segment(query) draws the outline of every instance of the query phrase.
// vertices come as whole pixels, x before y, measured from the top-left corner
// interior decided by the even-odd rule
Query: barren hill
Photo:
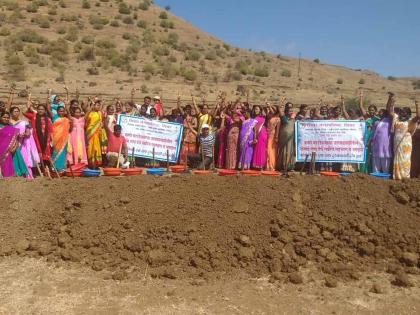
[[[122,1],[94,0],[0,0],[0,56],[3,64],[0,70],[1,78],[0,97],[4,98],[10,85],[15,82],[18,90],[25,89],[26,85],[30,86],[35,97],[42,97],[49,86],[59,93],[64,82],[73,93],[78,88],[81,94],[96,93],[108,100],[118,96],[128,98],[132,87],[139,89],[137,97],[147,94],[161,94],[167,103],[176,98],[178,91],[187,99],[191,91],[198,95],[202,94],[209,100],[214,100],[219,90],[227,91],[228,95],[241,94],[248,90],[253,101],[276,100],[284,93],[294,102],[316,103],[321,96],[328,101],[337,101],[341,94],[353,98],[359,88],[364,89],[370,100],[380,105],[385,101],[387,91],[392,90],[396,92],[402,105],[410,105],[415,94],[414,83],[417,78],[384,78],[370,71],[325,64],[318,60],[304,60],[261,52],[256,52],[234,47],[200,30],[178,17],[146,0],[126,0]]]

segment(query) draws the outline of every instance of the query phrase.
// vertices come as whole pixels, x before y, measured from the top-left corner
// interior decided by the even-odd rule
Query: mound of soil
[[[360,271],[387,270],[395,274],[419,272],[420,234],[420,181],[397,182],[380,180],[360,174],[337,179],[303,176],[288,178],[253,177],[181,176],[156,178],[148,176],[86,179],[37,180],[28,182],[16,179],[0,181],[0,203],[0,256],[17,255],[35,257],[46,256],[49,261],[89,265],[94,270],[108,270],[117,280],[147,274],[158,277],[179,278],[213,277],[235,275],[242,271],[251,276],[272,275],[301,281],[296,271],[308,264],[315,265],[324,272],[342,280],[356,279]]]

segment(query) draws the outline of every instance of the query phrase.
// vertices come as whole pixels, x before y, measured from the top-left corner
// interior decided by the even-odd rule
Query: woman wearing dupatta
[[[20,136],[20,150],[28,170],[28,178],[33,178],[32,168],[36,167],[40,161],[34,138],[32,133],[32,129],[29,125],[27,121],[20,120],[20,109],[17,107],[11,107],[11,118],[10,120],[12,125],[19,130]]]
[[[102,119],[101,104],[98,99],[94,104],[92,110],[88,112],[86,116],[85,129],[87,141],[87,153],[88,161],[90,165],[96,167],[101,164],[102,160],[102,154],[101,156],[103,137]]]
[[[0,119],[0,163],[1,175],[4,177],[22,176],[28,174],[28,170],[25,164],[25,162],[20,152],[19,145],[19,136],[20,138],[19,130],[15,128],[9,124],[10,120],[10,114],[7,112],[2,112]]]
[[[239,150],[240,152],[238,164],[238,168],[243,169],[250,169],[252,160],[254,148],[254,129],[257,123],[255,119],[250,117],[250,113],[246,111],[247,119],[243,123],[241,129],[239,137]]]
[[[195,154],[197,150],[197,137],[195,133],[190,129],[197,130],[197,120],[192,113],[192,109],[190,105],[186,105],[184,111],[184,115],[185,117],[183,123],[184,128],[183,129],[183,140],[180,155],[180,163],[183,164],[187,162],[187,156],[190,155]],[[180,106],[177,107],[180,108]]]
[[[30,122],[33,131],[33,135],[36,145],[39,156],[41,160],[49,163],[51,159],[51,136],[53,132],[53,127],[50,119],[47,113],[47,107],[42,104],[38,104],[37,108],[35,113],[31,106],[29,103],[27,112],[24,113],[24,115]]]
[[[70,125],[70,121],[66,115],[66,111],[64,107],[60,106],[57,109],[57,113],[58,117],[53,124],[53,131],[52,140],[53,150],[52,159],[54,167],[58,172],[62,171],[66,168],[67,162],[67,151],[69,139]]]
[[[364,141],[366,148],[366,162],[360,164],[359,168],[360,172],[364,173],[369,174],[373,172],[372,157],[372,144],[373,128],[376,121],[380,120],[380,118],[377,114],[377,107],[374,105],[369,105],[367,112],[363,105],[363,93],[361,92],[359,96],[359,105],[360,111],[362,115],[366,122],[366,131]]]
[[[278,129],[280,125],[280,119],[278,115],[277,111],[273,113],[271,118],[269,118],[267,128],[268,137],[267,146],[267,162],[266,169],[269,171],[274,171],[277,165],[278,142]]]
[[[68,155],[67,159],[71,165],[76,165],[74,164],[81,163],[88,164],[87,156],[86,152],[85,135],[84,129],[85,123],[85,119],[82,115],[81,108],[76,108],[73,112],[71,119],[71,129],[68,148]]]
[[[267,160],[267,139],[268,141],[267,129],[265,125],[265,118],[262,114],[261,106],[253,106],[253,115],[256,122],[254,133],[254,145],[255,145],[254,149],[252,162],[252,166],[257,169],[262,169],[266,166]]]
[[[289,102],[285,106],[284,113],[280,111],[281,122],[280,129],[279,141],[278,145],[279,147],[278,164],[280,170],[293,170],[295,166],[295,148],[294,139],[295,131],[294,127],[295,123],[295,115],[293,109],[293,104]]]
[[[410,119],[411,113],[411,109],[406,107],[399,110],[398,115],[393,113],[393,123],[394,137],[393,146],[394,150],[393,173],[393,178],[399,180],[410,178],[411,165],[412,143],[412,136],[416,130],[417,126],[417,117],[411,120]]]
[[[241,126],[241,122],[242,122],[241,118],[243,118],[240,112],[234,112],[230,119],[229,128],[227,132],[226,142],[226,146],[225,169],[236,169],[238,162],[238,142]]]

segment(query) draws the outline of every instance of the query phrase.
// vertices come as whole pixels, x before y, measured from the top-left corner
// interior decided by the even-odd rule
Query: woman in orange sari
[[[102,161],[102,157],[101,153],[102,149],[103,136],[102,127],[102,120],[103,118],[101,110],[101,103],[98,99],[93,105],[93,108],[86,115],[85,130],[87,141],[87,154],[89,165],[92,167],[98,167]]]
[[[277,163],[278,143],[278,133],[280,126],[280,121],[279,114],[277,110],[273,112],[269,113],[270,118],[269,118],[267,126],[268,139],[267,146],[267,162],[266,169],[269,171],[274,171],[276,167]]]
[[[183,140],[180,157],[180,163],[183,164],[187,161],[188,154],[192,154],[196,153],[197,147],[197,139],[196,135],[191,130],[189,126],[191,126],[192,129],[197,130],[197,119],[192,114],[192,109],[190,105],[187,105],[184,110],[185,116],[184,121],[183,136]]]
[[[53,148],[52,159],[54,167],[58,172],[62,171],[66,168],[67,158],[67,152],[69,139],[70,129],[70,121],[67,115],[65,108],[62,106],[58,106],[57,109],[58,118],[56,118],[53,124],[53,128],[52,141]]]

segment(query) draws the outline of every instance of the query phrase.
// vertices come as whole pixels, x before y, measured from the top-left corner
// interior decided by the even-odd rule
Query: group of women
[[[365,109],[363,103],[363,97],[361,93],[359,108],[346,110],[343,97],[339,106],[318,105],[312,108],[302,104],[296,112],[294,105],[283,98],[277,106],[269,104],[251,106],[248,102],[228,102],[220,95],[216,105],[212,110],[204,101],[199,107],[193,96],[191,105],[182,106],[179,96],[176,108],[166,115],[159,97],[155,97],[155,105],[150,105],[151,97],[144,97],[144,105],[136,105],[133,100],[123,105],[119,100],[103,109],[103,103],[97,98],[89,98],[87,102],[80,102],[76,99],[69,101],[69,95],[66,88],[66,96],[52,95],[50,89],[45,105],[32,100],[29,93],[26,111],[22,114],[19,106],[13,106],[13,93],[7,103],[0,102],[0,155],[1,177],[20,176],[33,178],[34,171],[40,173],[50,168],[59,171],[65,170],[68,165],[84,163],[92,167],[100,166],[107,149],[107,133],[112,131],[117,119],[118,114],[134,115],[147,118],[184,124],[182,143],[179,162],[186,163],[187,156],[198,152],[199,146],[197,135],[203,125],[209,125],[216,136],[214,163],[217,168],[232,169],[283,170],[292,171],[297,167],[295,160],[295,121],[300,120],[335,120],[340,119],[365,120],[367,124],[365,143],[368,155],[365,164],[336,164],[318,163],[319,169],[392,173],[395,179],[400,179],[420,176],[420,148],[419,113],[417,101],[415,118],[411,118],[410,108],[395,108],[395,96],[390,92],[386,108],[378,110],[376,106],[372,105]]]

